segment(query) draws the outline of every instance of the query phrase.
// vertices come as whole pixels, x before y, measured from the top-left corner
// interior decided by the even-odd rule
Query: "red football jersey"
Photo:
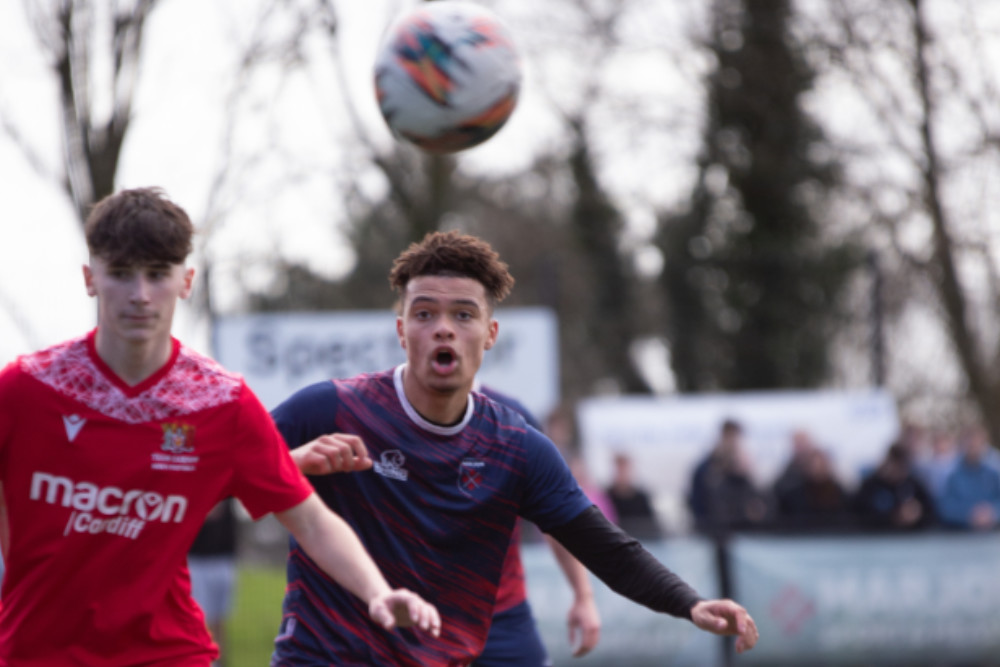
[[[498,586],[496,602],[494,608],[494,615],[512,608],[524,602],[527,598],[525,574],[520,554],[520,546],[523,526],[518,520],[509,545],[502,567],[500,580]]]
[[[297,468],[266,410],[238,376],[174,341],[172,357],[164,367],[138,386],[127,387],[98,357],[91,334],[18,359],[0,372],[0,473],[8,527],[3,546],[6,566],[0,611],[0,665],[10,667],[26,664],[52,666],[205,665],[218,654],[191,594],[185,556],[207,513],[221,499],[235,495],[255,518],[294,507],[313,491]]]

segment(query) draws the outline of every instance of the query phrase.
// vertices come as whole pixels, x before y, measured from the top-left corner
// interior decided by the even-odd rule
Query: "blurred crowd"
[[[904,426],[897,440],[888,445],[877,464],[860,472],[857,480],[851,486],[838,477],[833,451],[818,445],[809,432],[800,429],[791,435],[787,462],[772,484],[762,486],[755,481],[753,463],[744,445],[744,429],[738,421],[728,419],[722,423],[716,443],[692,472],[686,501],[697,531],[714,535],[758,529],[800,531],[861,530],[910,531],[926,529],[991,530],[1000,524],[1000,454],[991,446],[985,429],[977,425],[955,430]]]
[[[726,419],[719,426],[717,437],[691,471],[685,499],[693,530],[708,535],[761,530],[784,532],[852,531],[991,530],[1000,527],[1000,452],[991,445],[986,429],[977,424],[956,428],[931,428],[904,424],[895,441],[888,443],[876,462],[846,480],[837,472],[836,450],[819,444],[810,432],[801,428],[790,433],[786,458],[772,482],[761,483],[745,441],[744,427],[738,420]],[[612,477],[603,487],[592,481],[579,449],[571,410],[559,409],[549,416],[544,428],[567,458],[575,476],[594,504],[628,533],[642,540],[665,537],[670,528],[658,519],[652,493],[637,482],[633,459],[624,450],[614,453]]]

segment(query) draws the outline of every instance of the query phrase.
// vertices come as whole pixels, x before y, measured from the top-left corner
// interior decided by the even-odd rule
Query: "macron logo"
[[[69,416],[63,416],[63,421],[67,437],[70,442],[73,442],[82,428],[86,421],[78,415],[74,414]]]

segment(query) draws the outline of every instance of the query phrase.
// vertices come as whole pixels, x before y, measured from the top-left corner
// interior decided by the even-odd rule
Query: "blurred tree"
[[[828,191],[837,186],[841,167],[833,160],[820,127],[802,110],[802,99],[814,79],[791,32],[792,4],[789,0],[766,2],[715,0],[709,47],[718,63],[708,79],[708,104],[703,151],[698,166],[698,177],[688,208],[661,214],[657,242],[665,260],[661,280],[666,305],[672,363],[679,390],[688,391],[818,387],[831,378],[831,340],[843,321],[841,301],[850,274],[863,257],[852,244],[838,239],[824,227],[823,204]]]
[[[37,170],[61,183],[63,190],[72,201],[81,224],[93,203],[112,192],[123,145],[130,125],[132,108],[139,74],[144,32],[149,17],[158,0],[136,0],[119,4],[88,0],[54,0],[50,1],[25,1],[23,5],[37,41],[43,50],[58,86],[64,161],[53,171],[25,139],[19,128],[5,119],[4,126],[8,134],[20,146],[28,161]]]
[[[427,155],[401,143],[381,151],[369,141],[355,109],[347,99],[359,141],[365,145],[368,159],[386,185],[381,197],[371,198],[357,181],[347,186],[348,237],[356,257],[352,268],[344,277],[324,278],[301,263],[282,263],[272,286],[250,296],[252,310],[288,310],[386,307],[392,300],[385,279],[393,258],[407,245],[433,230],[456,228],[478,234],[493,243],[510,266],[519,284],[507,305],[548,305],[555,310],[559,321],[563,395],[576,398],[593,392],[598,383],[610,381],[622,391],[649,391],[629,352],[636,333],[631,264],[619,248],[624,220],[598,176],[586,123],[578,116],[563,116],[570,138],[569,159],[539,158],[530,172],[505,176],[472,176],[457,169],[459,158]],[[590,21],[606,41],[612,34],[607,22]],[[599,95],[595,80],[587,91],[591,98]],[[561,193],[560,183],[568,181],[573,186]],[[355,167],[359,179],[365,170]],[[578,11],[595,11],[585,6]]]
[[[924,353],[914,358],[913,349],[938,326],[944,331],[959,369],[957,384],[991,432],[993,444],[1000,446],[1000,288],[1000,260],[997,255],[996,176],[1000,129],[1000,71],[996,69],[1000,14],[993,5],[922,0],[895,0],[874,6],[859,0],[847,0],[817,6],[806,29],[816,38],[816,59],[843,87],[839,93],[857,102],[852,114],[856,123],[842,123],[837,148],[853,161],[850,195],[881,235],[882,252],[895,284],[905,286],[902,297],[908,304],[904,312],[930,311],[925,325],[915,330],[909,319],[900,319],[889,336],[899,343],[890,349],[889,382],[923,419],[936,412],[951,389],[941,369],[952,366],[950,358],[930,359]],[[926,388],[921,393],[910,390],[913,386]]]
[[[51,183],[67,197],[81,226],[93,204],[113,191],[123,145],[129,130],[140,67],[144,32],[156,0],[135,0],[118,4],[92,0],[26,0],[23,4],[24,11],[56,86],[62,143],[61,162],[51,165],[41,150],[27,138],[30,133],[0,107],[0,128],[20,151],[28,165],[41,177]],[[0,306],[32,347],[41,347],[41,340],[31,322],[0,288]]]

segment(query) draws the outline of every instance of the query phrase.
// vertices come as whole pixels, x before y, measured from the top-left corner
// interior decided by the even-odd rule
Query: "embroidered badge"
[[[200,456],[194,454],[194,426],[186,423],[162,423],[163,439],[160,448],[162,452],[153,452],[151,456],[151,468],[155,470],[191,472],[195,470]]]
[[[477,459],[465,459],[460,463],[458,473],[458,487],[461,492],[467,496],[472,497],[473,492],[480,488],[484,482],[484,473],[485,463]]]
[[[400,450],[388,450],[381,453],[379,461],[374,462],[373,468],[376,473],[386,477],[403,481],[407,480],[409,471],[404,468],[405,461],[405,457]]]
[[[174,454],[184,454],[193,452],[194,449],[190,442],[193,438],[194,427],[192,425],[183,423],[163,423],[162,427],[164,435],[164,439],[161,448],[164,451]]]

